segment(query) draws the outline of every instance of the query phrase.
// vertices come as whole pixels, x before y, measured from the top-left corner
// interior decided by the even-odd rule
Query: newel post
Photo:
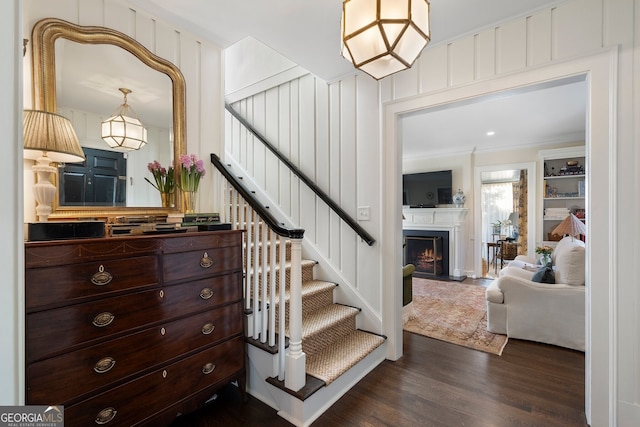
[[[302,278],[301,263],[301,239],[290,239],[291,243],[290,295],[289,318],[289,351],[286,357],[285,368],[285,387],[298,392],[305,384],[306,378],[306,356],[302,349],[302,301],[301,296],[302,292],[301,287]]]

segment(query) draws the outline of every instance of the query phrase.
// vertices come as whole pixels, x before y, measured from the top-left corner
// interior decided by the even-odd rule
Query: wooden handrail
[[[248,190],[242,181],[234,175],[215,153],[210,153],[211,162],[252,208],[256,211],[258,215],[277,235],[292,238],[302,239],[304,234],[305,229],[296,229],[286,227],[275,218],[268,209],[261,204],[250,190]]]
[[[278,158],[283,163],[309,188],[322,200],[370,246],[375,243],[375,239],[351,217],[321,189],[288,159],[278,151],[276,147],[274,146],[237,112],[227,103],[225,105],[226,110],[244,126]]]

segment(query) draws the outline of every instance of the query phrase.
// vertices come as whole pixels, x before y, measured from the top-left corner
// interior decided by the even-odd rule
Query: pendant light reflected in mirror
[[[102,122],[102,126],[101,138],[113,149],[123,151],[140,150],[147,142],[147,130],[141,122],[132,107],[127,104],[127,95],[133,92],[129,89],[125,88],[118,88],[124,94],[124,102],[108,119]]]

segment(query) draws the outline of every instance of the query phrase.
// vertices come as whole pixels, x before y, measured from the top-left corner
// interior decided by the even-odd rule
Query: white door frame
[[[537,180],[536,169],[536,162],[511,163],[497,165],[479,166],[475,167],[474,176],[474,207],[473,212],[474,234],[474,243],[473,247],[474,259],[474,272],[477,277],[482,277],[482,255],[486,252],[483,246],[482,235],[481,195],[482,179],[482,173],[487,172],[507,170],[527,170],[527,209],[529,213],[527,217],[527,253],[530,255],[534,253],[536,241],[535,242],[536,230],[536,221],[537,215],[531,213],[538,212],[536,193],[536,184]]]
[[[591,55],[564,61],[437,92],[385,103],[383,109],[381,148],[382,155],[381,176],[382,223],[380,236],[382,267],[381,283],[399,283],[402,263],[402,214],[401,204],[402,144],[398,123],[400,116],[407,113],[489,94],[582,75],[587,75],[588,91],[588,115],[586,135],[587,173],[590,185],[587,191],[587,231],[590,244],[586,254],[587,299],[586,304],[586,420],[592,425],[610,425],[617,417],[617,367],[615,301],[618,284],[614,270],[616,251],[616,239],[609,238],[616,235],[617,228],[615,210],[618,185],[615,174],[615,165],[617,161],[616,124],[618,83],[617,78],[618,50],[612,48],[601,50]],[[388,337],[387,357],[393,361],[402,356],[402,297],[401,286],[382,286],[384,334]]]

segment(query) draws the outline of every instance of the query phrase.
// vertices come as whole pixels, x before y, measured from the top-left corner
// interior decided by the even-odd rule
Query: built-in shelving
[[[542,164],[541,171],[541,187],[542,205],[540,235],[537,240],[543,244],[553,244],[560,236],[553,236],[552,232],[568,214],[572,213],[582,220],[586,220],[585,202],[586,190],[585,146],[548,150],[543,150],[538,153]]]

